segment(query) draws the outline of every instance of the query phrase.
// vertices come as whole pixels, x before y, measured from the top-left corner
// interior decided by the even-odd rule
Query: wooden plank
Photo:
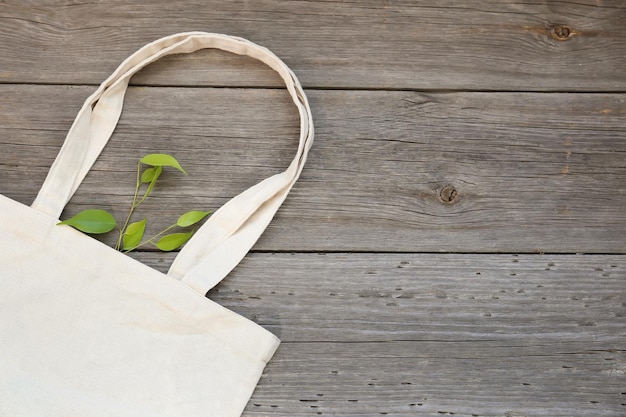
[[[351,251],[562,252],[626,253],[626,196],[623,185],[626,180],[626,96],[622,94],[446,93],[424,95],[412,92],[309,91],[316,123],[316,142],[303,175],[256,250]],[[287,166],[295,150],[298,121],[287,94],[281,90],[154,88],[132,88],[116,135],[67,209],[68,216],[88,207],[111,208],[122,218],[132,196],[137,158],[154,151],[175,153],[191,174],[188,178],[169,173],[141,212],[152,219],[154,232],[174,221],[179,214],[193,208],[214,209],[242,190]],[[1,85],[2,105],[0,112],[0,192],[23,203],[31,203],[83,98],[91,92],[89,87]]]
[[[331,415],[335,416],[412,415],[511,416],[618,416],[626,412],[626,353],[626,256],[572,255],[348,254],[279,254],[257,253],[249,255],[222,284],[208,294],[211,299],[257,322],[281,337],[283,343],[268,367],[244,416]],[[174,255],[138,253],[132,256],[164,272]]]
[[[284,342],[267,369],[244,416],[332,415],[337,416],[614,416],[626,414],[626,263],[625,124],[626,4],[614,0],[545,2],[464,0],[450,5],[432,1],[217,1],[79,2],[27,0],[0,4],[0,192],[25,203],[32,201],[80,105],[93,88],[76,85],[100,83],[131,51],[163,35],[195,29],[243,35],[272,49],[292,66],[309,90],[317,129],[316,143],[303,176],[256,249],[286,253],[252,253],[209,297],[271,330]],[[131,88],[120,128],[67,210],[67,216],[92,205],[112,209],[120,218],[129,202],[137,157],[154,151],[175,153],[192,175],[185,178],[169,172],[142,213],[151,218],[151,232],[164,227],[189,208],[215,209],[233,195],[288,165],[294,150],[298,121],[277,77],[261,65],[223,53],[208,51],[185,57],[171,57],[149,67],[132,81],[141,87]],[[165,272],[174,254],[138,252],[135,258]],[[591,252],[623,255],[496,255],[477,252]],[[527,94],[514,91],[591,92],[595,94]],[[407,254],[402,252],[468,252],[464,254]],[[204,86],[269,87],[273,88],[208,88]],[[371,89],[367,91],[333,91],[324,89]],[[309,253],[329,251],[370,253]]]
[[[589,0],[552,2],[467,0],[446,4],[436,1],[395,1],[364,0],[357,2],[331,1],[184,1],[154,0],[149,3],[108,1],[82,2],[21,0],[2,3],[0,10],[0,81],[8,83],[41,83],[98,84],[128,55],[145,44],[163,36],[182,31],[201,30],[243,36],[270,48],[290,64],[307,87],[411,89],[625,91],[626,85],[623,69],[626,65],[626,4],[619,0]],[[275,86],[281,82],[266,69],[247,60],[214,53],[201,53],[192,57],[168,59],[154,65],[134,81],[141,84],[178,85],[232,85]]]

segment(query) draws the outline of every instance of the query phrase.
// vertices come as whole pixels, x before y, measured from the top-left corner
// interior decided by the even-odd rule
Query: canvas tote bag
[[[205,293],[229,273],[250,249],[270,221],[301,172],[313,139],[313,126],[307,98],[293,72],[269,50],[241,38],[201,32],[174,34],[146,45],[123,62],[83,105],[32,207],[25,206],[0,194],[0,416],[7,417],[166,417],[240,417],[267,363],[280,343],[269,331],[205,298]],[[300,115],[301,131],[297,154],[288,168],[241,193],[216,211],[177,256],[167,276],[67,226],[57,226],[58,217],[110,137],[121,114],[124,94],[131,76],[141,68],[166,55],[191,52],[204,48],[215,48],[258,59],[279,73]]]

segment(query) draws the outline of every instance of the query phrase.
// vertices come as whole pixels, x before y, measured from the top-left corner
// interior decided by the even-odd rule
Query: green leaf
[[[152,174],[152,177],[150,181],[150,183],[143,197],[143,199],[147,198],[150,194],[154,188],[156,184],[156,182],[160,176],[162,172],[162,168],[161,166],[153,167],[154,171]],[[143,180],[143,175],[142,177],[142,182]]]
[[[141,183],[149,183],[153,181],[156,175],[157,179],[159,175],[161,171],[157,172],[157,168],[161,168],[159,167],[151,167],[149,168],[148,168],[142,173],[141,178]]]
[[[158,167],[167,166],[172,167],[177,169],[187,175],[187,173],[180,165],[176,159],[170,155],[164,154],[150,154],[143,157],[140,162],[147,165]]]
[[[129,224],[123,237],[123,250],[129,251],[137,247],[140,243],[144,235],[146,226],[146,217],[143,220]]]
[[[162,251],[171,251],[179,248],[189,240],[192,236],[194,231],[186,233],[176,233],[163,236],[155,245]]]
[[[114,229],[117,225],[114,217],[109,213],[107,211],[94,209],[89,209],[81,212],[71,218],[61,222],[57,223],[57,225],[69,225],[83,232],[93,234],[99,234],[106,233]]]
[[[197,223],[212,213],[211,211],[196,211],[192,210],[180,216],[177,221],[177,225],[181,227],[187,227],[193,225]]]

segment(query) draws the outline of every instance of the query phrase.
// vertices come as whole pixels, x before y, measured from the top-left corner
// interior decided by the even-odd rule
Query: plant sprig
[[[144,239],[147,218],[130,223],[133,215],[138,206],[142,204],[152,192],[165,166],[174,168],[186,175],[188,174],[180,165],[176,159],[170,155],[156,153],[147,155],[140,159],[137,164],[136,186],[130,210],[121,228],[112,214],[104,210],[96,209],[87,209],[68,219],[58,223],[58,225],[68,225],[88,234],[101,234],[110,232],[116,228],[119,232],[119,236],[115,245],[116,250],[128,252],[147,244],[152,244],[162,251],[170,251],[178,249],[183,245],[193,236],[195,229],[190,231],[166,234],[171,230],[177,227],[182,228],[188,228],[195,225],[210,215],[212,211],[201,211],[193,210],[185,213],[179,217],[176,223],[166,228],[148,239]],[[141,188],[145,185],[146,189],[140,197]],[[146,169],[142,171],[142,165],[147,165]]]

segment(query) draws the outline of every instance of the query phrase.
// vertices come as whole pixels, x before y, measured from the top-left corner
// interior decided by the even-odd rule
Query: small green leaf
[[[160,172],[161,171],[157,172],[157,167],[152,167],[148,168],[142,173],[141,178],[141,183],[148,183],[152,182],[156,175],[157,178],[159,174],[160,176]]]
[[[181,227],[187,227],[193,225],[197,223],[212,213],[211,211],[189,211],[179,217],[177,221],[177,225]]]
[[[146,222],[146,217],[143,220],[129,224],[123,237],[123,250],[129,251],[137,247],[140,243],[143,237],[145,232]]]
[[[154,170],[150,183],[143,197],[143,199],[147,198],[155,187],[156,183],[162,172],[162,166],[158,166],[153,168]],[[142,182],[143,180],[143,175],[142,177]]]
[[[186,233],[176,233],[163,236],[155,245],[162,251],[171,251],[179,248],[189,240],[192,236],[194,231]]]
[[[150,154],[143,157],[140,161],[141,162],[147,165],[158,167],[167,166],[172,167],[177,169],[187,175],[187,173],[180,165],[176,159],[170,155],[164,154]]]
[[[107,211],[94,209],[89,209],[81,212],[71,218],[56,224],[61,225],[69,225],[85,233],[98,234],[106,233],[114,229],[117,225],[114,217],[109,213]]]

